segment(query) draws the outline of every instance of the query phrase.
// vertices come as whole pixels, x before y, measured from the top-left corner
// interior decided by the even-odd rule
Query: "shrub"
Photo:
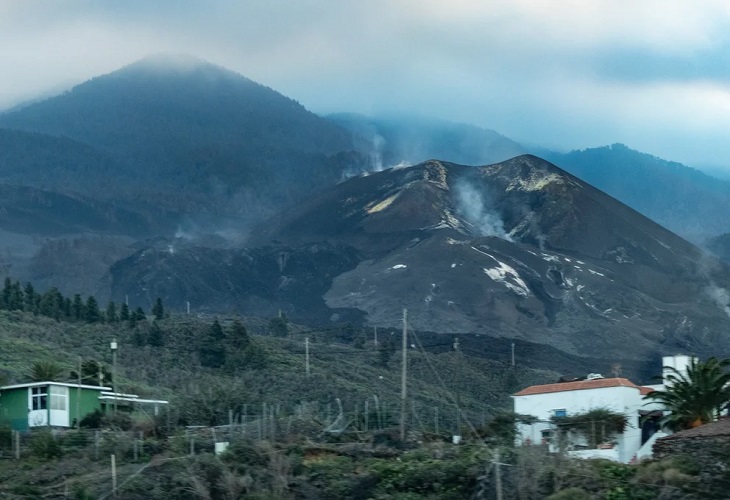
[[[50,430],[43,429],[41,430],[33,431],[30,444],[31,454],[44,460],[49,460],[60,457],[62,454],[62,448],[59,443],[53,435]]]
[[[554,494],[547,497],[547,500],[585,500],[591,497],[586,491],[580,488],[576,487],[572,487],[560,491]]]

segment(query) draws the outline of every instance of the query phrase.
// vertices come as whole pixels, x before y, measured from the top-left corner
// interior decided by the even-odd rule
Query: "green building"
[[[142,399],[132,394],[115,394],[110,387],[83,385],[68,383],[47,381],[11,385],[0,387],[0,421],[9,425],[15,430],[23,431],[33,427],[72,427],[86,415],[96,410],[104,411],[115,406],[119,409],[128,410],[137,405],[153,405],[156,415],[160,405],[167,404],[167,401]]]

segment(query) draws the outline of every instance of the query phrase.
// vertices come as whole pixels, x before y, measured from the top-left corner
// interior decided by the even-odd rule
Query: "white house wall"
[[[523,425],[519,426],[520,435],[523,441],[529,440],[536,444],[540,442],[540,431],[554,427],[549,422],[554,414],[554,410],[565,409],[567,416],[578,414],[597,409],[605,409],[624,414],[627,419],[627,426],[625,432],[617,437],[619,448],[619,461],[624,462],[630,461],[641,446],[641,429],[639,425],[639,410],[648,408],[644,406],[643,397],[638,389],[634,387],[618,386],[610,387],[548,393],[519,396],[514,396],[514,409],[516,413],[521,414],[532,415],[542,422],[529,426]]]

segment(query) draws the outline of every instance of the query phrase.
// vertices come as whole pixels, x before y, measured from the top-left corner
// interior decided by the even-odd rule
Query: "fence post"
[[[94,442],[95,456],[95,460],[99,460],[99,440],[100,442],[99,436],[99,432],[100,431],[96,430],[94,436]]]
[[[113,497],[117,499],[117,482],[116,467],[115,456],[113,453],[111,456],[111,471],[112,475]]]
[[[16,460],[20,460],[20,432],[18,431],[14,431],[15,445],[15,456]]]

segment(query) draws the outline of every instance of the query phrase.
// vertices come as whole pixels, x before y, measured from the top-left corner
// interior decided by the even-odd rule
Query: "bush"
[[[229,463],[235,463],[236,465],[257,466],[265,466],[268,464],[269,458],[263,454],[249,441],[238,440],[232,443],[221,457],[222,461]]]
[[[72,431],[65,435],[62,441],[63,446],[67,448],[81,448],[87,446],[89,441],[87,436],[85,433],[78,431]]]
[[[95,409],[94,411],[87,414],[82,418],[79,424],[81,428],[96,429],[101,428],[102,420],[104,415],[99,409]]]
[[[9,426],[5,425],[6,426],[0,426],[0,448],[12,448],[12,430]]]
[[[64,453],[60,444],[53,435],[50,430],[43,429],[41,430],[33,431],[30,444],[31,454],[44,460],[49,460],[60,457]]]
[[[547,496],[547,500],[585,500],[591,498],[591,495],[583,489],[576,487],[572,487],[560,491],[548,497]]]

